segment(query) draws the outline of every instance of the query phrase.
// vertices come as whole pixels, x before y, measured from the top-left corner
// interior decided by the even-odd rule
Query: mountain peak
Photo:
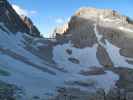
[[[83,7],[81,8],[76,12],[74,16],[77,16],[82,18],[89,19],[97,21],[97,20],[109,22],[115,22],[113,21],[118,22],[119,20],[119,23],[127,23],[127,17],[120,14],[118,12],[114,10],[108,9],[100,9],[89,7]]]
[[[90,7],[81,7],[81,9],[80,7],[78,11],[77,11],[75,15],[80,16],[84,15],[88,15],[88,17],[94,17],[92,16],[98,17],[102,15],[102,16],[109,17],[109,16],[112,17],[118,17],[118,18],[123,16],[121,15],[116,11],[111,9],[101,9]]]

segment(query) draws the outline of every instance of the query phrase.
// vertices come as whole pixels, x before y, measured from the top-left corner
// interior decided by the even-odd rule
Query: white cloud
[[[24,9],[17,5],[13,4],[12,6],[16,12],[20,15],[31,16],[36,14],[37,12],[33,10],[32,11],[25,9]]]
[[[55,19],[55,22],[58,24],[63,24],[65,22],[64,19],[60,18],[56,18],[58,19]]]
[[[37,11],[30,11],[30,14],[37,14]]]

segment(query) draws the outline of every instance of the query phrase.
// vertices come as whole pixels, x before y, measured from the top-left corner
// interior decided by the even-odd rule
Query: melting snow
[[[79,49],[74,47],[73,46],[69,41],[69,43],[61,45],[55,46],[53,50],[53,60],[62,67],[68,70],[74,72],[72,71],[77,71],[74,69],[78,69],[79,67],[79,69],[87,67],[97,66],[101,66],[98,61],[97,57],[96,56],[97,49],[97,45],[94,45],[92,48],[88,47],[83,49]],[[79,60],[80,64],[75,64],[69,61],[68,58],[71,58],[69,57]],[[70,55],[65,51],[68,49],[72,50],[72,54]]]
[[[133,68],[133,65],[130,64],[125,60],[130,59],[121,55],[120,54],[120,48],[117,47],[112,44],[106,40],[105,43],[106,41],[106,49],[109,55],[115,66],[121,67],[132,68]],[[132,58],[132,60],[133,60],[133,59]]]
[[[111,59],[114,65],[115,66],[120,67],[133,68],[131,64],[130,64],[125,60],[130,59],[132,58],[129,58],[125,57],[120,54],[120,48],[119,48],[112,44],[107,40],[105,40],[105,44],[101,42],[102,35],[100,34],[99,33],[97,29],[97,24],[94,24],[94,30],[97,38],[100,45],[104,47],[109,55],[109,56]]]
[[[119,78],[120,77],[116,74],[110,71],[106,71],[106,73],[101,75],[97,75],[83,76],[79,74],[80,70],[83,69],[90,67],[96,66],[101,67],[101,65],[99,63],[97,57],[96,59],[96,54],[97,46],[95,45],[91,48],[88,47],[83,49],[80,49],[73,47],[71,43],[69,41],[69,43],[61,45],[56,45],[58,46],[54,47],[53,52],[53,59],[57,64],[65,69],[68,69],[66,70],[70,72],[69,73],[67,77],[66,76],[64,81],[81,81],[90,80],[90,81],[92,80],[96,82],[96,85],[94,87],[92,86],[83,88],[79,87],[82,89],[89,90],[91,91],[92,87],[93,89],[99,88],[103,88],[106,92],[106,93],[108,92],[110,88],[115,87],[115,84],[116,82]],[[78,59],[80,62],[80,64],[75,64],[71,63],[68,59],[70,57],[72,57]],[[72,54],[71,55],[67,54],[66,50],[68,49],[72,50]]]
[[[122,27],[119,27],[117,28],[123,31],[132,32],[133,34],[133,29],[126,28],[121,26]]]
[[[95,75],[90,77],[92,79],[97,80],[97,86],[95,87],[99,88],[103,88],[105,90],[106,94],[110,89],[111,88],[115,87],[115,84],[118,79],[119,81],[119,76],[116,74],[110,71],[106,71],[106,74],[100,75],[99,76]]]
[[[45,73],[33,67],[22,62],[16,60],[6,55],[1,54],[0,57],[0,62],[7,62],[6,63],[6,65],[1,63],[0,63],[0,67],[3,67],[10,71],[11,75],[12,76],[6,77],[0,77],[1,80],[8,82],[12,84],[14,84],[20,87],[24,88],[25,92],[26,92],[28,100],[32,98],[31,97],[35,96],[39,96],[45,98],[45,93],[55,93],[55,88],[58,86],[62,86],[63,82],[62,84],[63,81],[58,80],[58,78],[57,77],[47,73]],[[45,65],[43,65],[46,67],[49,67]]]
[[[107,71],[106,74],[101,75],[89,76],[84,76],[79,74],[82,68],[83,69],[93,66],[97,66],[101,67],[96,56],[97,49],[97,45],[95,45],[91,48],[86,48],[82,49],[74,48],[71,43],[69,43],[62,45],[58,45],[53,48],[53,60],[60,66],[58,67],[62,67],[68,71],[68,73],[64,73],[57,71],[55,76],[52,75],[41,71],[29,65],[11,57],[0,52],[0,67],[6,68],[10,73],[11,71],[11,76],[7,77],[0,77],[1,79],[10,83],[15,84],[24,88],[25,89],[28,96],[36,96],[36,95],[44,98],[46,97],[45,93],[55,93],[55,88],[61,86],[65,86],[64,82],[67,80],[85,80],[89,79],[91,80],[95,80],[97,84],[97,88],[102,87],[100,88],[104,88],[107,91],[112,87],[116,84],[115,83],[118,79],[118,75],[110,71]],[[32,62],[38,64],[38,65],[42,65],[46,68],[50,67],[42,63],[42,59],[39,59],[39,58],[23,48],[25,46],[23,42],[24,41],[23,34],[25,33],[20,33],[14,34],[10,32],[9,34],[1,30],[0,31],[0,47],[2,48],[9,49],[12,51],[24,56],[25,57]],[[70,57],[74,58],[80,61],[80,64],[75,64],[69,61],[68,58]],[[71,49],[72,51],[72,55],[67,54],[66,49]],[[82,90],[82,87],[78,87],[81,88]]]

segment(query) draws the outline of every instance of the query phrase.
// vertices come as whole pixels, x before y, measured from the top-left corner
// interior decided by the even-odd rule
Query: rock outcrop
[[[23,21],[21,18],[12,7],[7,0],[1,0],[0,3],[0,22],[3,23],[4,23],[4,24],[8,29],[14,33],[19,32],[27,33],[33,36],[40,36],[40,32],[38,30],[28,18],[27,21]]]
[[[132,47],[133,41],[133,22],[129,17],[122,15],[115,11],[110,9],[104,9],[88,8],[85,7],[81,8],[73,15],[68,23],[68,27],[66,31],[63,32],[65,33],[59,32],[56,35],[57,40],[64,37],[71,41],[74,45],[76,47],[80,48],[91,47],[96,44],[98,44],[98,48],[99,47],[103,48],[102,51],[98,49],[101,52],[97,52],[97,56],[99,59],[105,57],[106,61],[105,60],[104,60],[104,64],[101,65],[106,65],[107,63],[108,62],[111,62],[109,63],[107,64],[112,65],[112,62],[108,59],[110,59],[106,51],[104,46],[106,45],[106,41],[110,42],[113,45],[120,49],[120,54],[123,56],[129,57],[133,57],[133,55],[131,52],[133,49],[133,45]],[[103,63],[103,61],[101,60],[102,62],[99,63]],[[104,54],[104,56],[100,56]],[[100,34],[95,34],[98,33]],[[106,64],[105,63],[106,62]]]
[[[29,28],[30,34],[31,35],[36,36],[40,36],[40,33],[36,26],[35,26],[31,20],[31,19],[26,16],[22,15],[23,16],[20,16],[23,21],[27,26]]]
[[[65,33],[67,31],[68,27],[68,23],[66,23],[64,24],[60,26],[59,26],[55,29],[53,34],[55,35],[53,36],[59,35],[63,35],[63,33]]]
[[[117,12],[110,9],[101,9],[91,8],[87,8],[83,7],[85,8],[80,8],[71,18],[70,22],[68,24],[68,29],[63,34],[62,32],[57,34],[57,35],[60,34],[64,35],[61,37],[65,36],[72,39],[71,40],[76,44],[82,46],[82,47],[87,46],[91,46],[97,42],[97,41],[93,28],[94,28],[94,24],[95,22],[98,26],[99,33],[103,34],[104,37],[102,38],[107,38],[112,43],[120,47],[120,48],[124,46],[126,49],[127,45],[129,49],[129,45],[127,44],[131,44],[132,38],[131,40],[131,36],[133,37],[132,33],[133,33],[132,29],[133,27],[132,20],[129,18],[125,16],[121,15]],[[120,45],[123,44],[125,45]],[[116,38],[113,38],[114,37]]]

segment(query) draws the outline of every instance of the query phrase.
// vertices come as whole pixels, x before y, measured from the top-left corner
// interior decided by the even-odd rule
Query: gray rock
[[[97,57],[101,65],[102,65],[106,67],[112,67],[113,65],[113,64],[106,50],[107,49],[105,49],[101,46],[99,44],[97,52]]]
[[[127,92],[126,95],[126,100],[133,100],[133,92]]]
[[[27,26],[29,29],[31,35],[34,36],[40,36],[40,32],[39,31],[36,27],[31,20],[31,19],[26,16],[22,15],[23,16],[20,16],[23,21]]]
[[[120,100],[119,89],[115,88],[111,88],[113,89],[110,89],[109,93],[106,95],[106,99],[109,100]]]
[[[34,23],[30,23],[32,22],[28,20],[27,23],[28,21],[31,25],[31,27],[28,26],[21,18],[12,7],[7,0],[1,0],[0,3],[1,1],[0,6],[0,22],[4,23],[4,24],[8,29],[9,30],[14,33],[19,32],[21,32],[29,34],[33,36],[37,36],[37,37],[39,36],[40,38],[40,33],[37,28],[32,24]]]
[[[68,58],[69,61],[75,64],[79,64],[80,62],[78,59],[70,57],[71,58]]]

